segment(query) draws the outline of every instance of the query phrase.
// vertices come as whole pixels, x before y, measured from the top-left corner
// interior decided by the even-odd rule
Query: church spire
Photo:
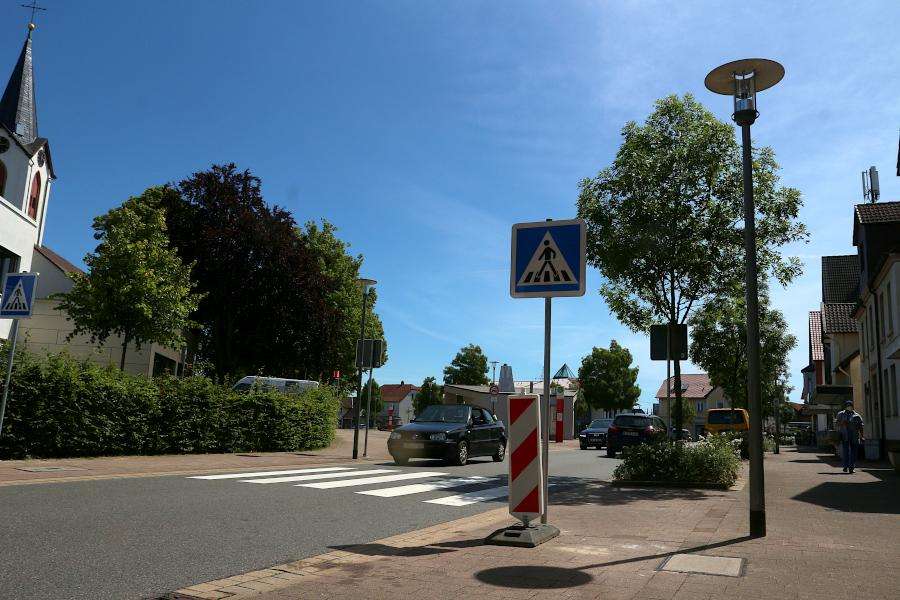
[[[34,24],[30,22],[28,35],[24,43],[18,60],[8,82],[0,102],[0,123],[16,136],[22,144],[31,144],[38,137],[32,56],[32,45],[31,33],[34,28]]]

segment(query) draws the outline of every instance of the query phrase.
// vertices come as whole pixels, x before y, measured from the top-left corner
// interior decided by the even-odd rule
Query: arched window
[[[31,188],[28,205],[28,216],[33,219],[37,219],[37,212],[41,189],[41,177],[40,173],[36,173]]]
[[[5,196],[5,186],[7,177],[7,173],[6,168],[3,162],[4,161],[0,161],[0,196]]]

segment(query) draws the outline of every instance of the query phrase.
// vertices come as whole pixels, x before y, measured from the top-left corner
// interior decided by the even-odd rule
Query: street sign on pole
[[[557,393],[556,397],[555,424],[555,442],[559,443],[563,442],[564,436],[564,414],[565,398],[564,393]]]
[[[37,273],[21,273],[17,274],[8,274],[3,284],[3,294],[0,298],[0,318],[13,318],[10,339],[10,347],[2,398],[0,402],[0,435],[2,435],[2,430],[9,390],[18,334],[19,320],[30,318],[32,315],[36,290]]]
[[[496,405],[500,390],[499,386],[493,383],[490,388],[491,404],[491,411],[493,415],[496,415]]]
[[[0,318],[30,318],[32,314],[36,285],[37,273],[24,273],[14,274],[10,273],[6,277],[2,298],[0,302]]]
[[[586,263],[585,258],[586,236],[585,222],[580,219],[555,221],[545,221],[514,224],[512,230],[510,292],[514,298],[531,297],[583,296],[585,292],[585,281]]]
[[[582,219],[555,221],[549,219],[539,222],[520,223],[512,225],[510,283],[510,295],[515,298],[543,297],[545,309],[543,391],[540,403],[541,490],[542,506],[539,528],[526,524],[528,543],[511,541],[523,534],[508,529],[497,532],[489,538],[490,543],[535,546],[559,534],[559,529],[548,525],[548,464],[550,413],[551,303],[553,297],[583,296],[586,288],[586,225]]]
[[[673,325],[663,324],[658,325],[651,325],[650,333],[651,335],[651,360],[688,360],[688,329],[686,324],[677,324]],[[668,339],[671,347],[669,353],[665,352]],[[670,326],[672,335],[670,336]]]

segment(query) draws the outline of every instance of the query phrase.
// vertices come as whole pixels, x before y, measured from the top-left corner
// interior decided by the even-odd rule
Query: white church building
[[[17,61],[0,100],[0,281],[6,274],[27,271],[39,273],[34,317],[19,322],[19,340],[33,350],[58,351],[64,348],[74,356],[86,358],[101,364],[119,365],[121,341],[112,337],[101,347],[82,336],[68,339],[74,327],[63,312],[56,309],[58,302],[49,296],[69,291],[73,284],[67,275],[80,269],[43,245],[52,182],[56,179],[48,139],[39,137],[32,52],[32,33],[35,27],[30,23],[28,33]],[[131,347],[126,355],[126,371],[151,376],[164,371],[177,372],[182,361],[181,352],[153,344],[137,350]],[[7,339],[10,334],[12,319],[0,319],[0,339]]]

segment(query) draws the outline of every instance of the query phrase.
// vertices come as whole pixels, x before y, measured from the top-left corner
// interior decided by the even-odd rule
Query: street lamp
[[[354,405],[354,428],[352,458],[357,460],[358,456],[359,427],[360,419],[360,408],[362,396],[362,383],[363,379],[362,370],[362,366],[360,363],[360,357],[358,354],[357,359],[358,378],[357,395]],[[368,297],[371,289],[376,285],[377,281],[373,279],[363,278],[358,278],[357,283],[360,287],[362,291],[362,310],[360,336],[360,340],[365,339],[365,328]]]
[[[763,455],[762,415],[760,393],[759,322],[755,218],[755,211],[753,193],[750,127],[759,115],[757,109],[756,94],[777,84],[784,76],[784,67],[777,62],[766,59],[743,59],[722,65],[712,70],[705,78],[705,86],[714,93],[734,96],[733,120],[742,128],[744,218],[745,267],[746,287],[748,379],[747,383],[750,418],[750,471],[749,510],[750,534],[755,537],[766,536]]]

